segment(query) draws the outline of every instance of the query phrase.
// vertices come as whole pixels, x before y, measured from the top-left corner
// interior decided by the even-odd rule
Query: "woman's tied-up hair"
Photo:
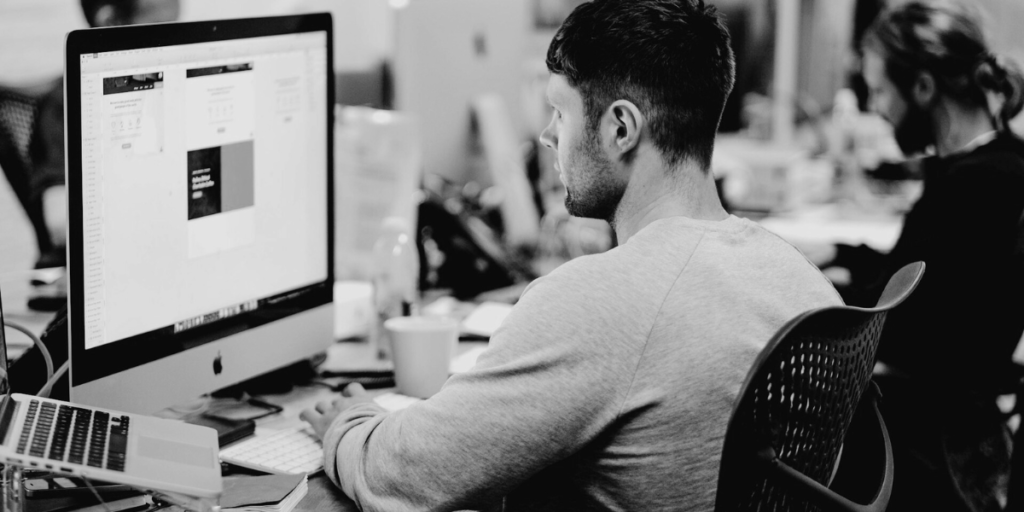
[[[866,32],[863,47],[883,56],[887,76],[906,95],[921,72],[927,72],[933,76],[940,92],[959,101],[987,108],[997,129],[1006,130],[1009,121],[1024,108],[1024,76],[1016,64],[992,53],[988,45],[976,12],[966,6],[949,2],[930,3],[914,1],[882,14]]]

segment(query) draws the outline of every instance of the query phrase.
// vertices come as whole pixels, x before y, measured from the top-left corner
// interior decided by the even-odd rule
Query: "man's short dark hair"
[[[694,159],[705,168],[710,166],[714,140],[726,100],[734,85],[735,65],[728,32],[715,7],[705,5],[704,0],[594,0],[577,7],[558,30],[548,49],[547,66],[551,72],[564,76],[570,85],[579,90],[584,100],[588,129],[595,130],[605,109],[615,100],[624,99],[633,102],[647,119],[655,146],[663,152],[668,163],[673,165],[684,159]]]

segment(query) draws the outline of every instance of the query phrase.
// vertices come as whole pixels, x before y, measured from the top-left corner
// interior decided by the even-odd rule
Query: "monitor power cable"
[[[69,365],[69,361],[65,361],[61,366],[47,381],[37,394],[37,396],[44,398],[48,398],[52,388],[61,377],[68,371]]]
[[[39,350],[44,360],[47,372],[47,381],[37,394],[38,397],[47,398],[57,380],[67,372],[69,364],[68,360],[55,372],[52,357],[48,349],[38,336],[25,327],[19,324],[4,320],[4,326],[20,332],[30,338],[34,344]],[[1,377],[6,377],[7,373],[7,368],[0,368]]]
[[[94,496],[106,512],[113,512],[111,508],[102,497],[93,484],[89,478],[83,478],[83,480]]]

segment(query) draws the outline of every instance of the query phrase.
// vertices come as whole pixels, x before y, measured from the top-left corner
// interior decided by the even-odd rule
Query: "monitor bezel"
[[[302,15],[154,24],[70,31],[65,40],[65,153],[68,208],[68,227],[67,248],[68,272],[69,353],[72,363],[69,384],[74,387],[101,379],[270,323],[329,304],[333,301],[334,262],[334,111],[335,95],[333,65],[333,23],[329,12]],[[326,163],[327,237],[326,279],[267,298],[261,308],[190,331],[188,336],[176,336],[165,328],[86,350],[85,341],[83,269],[84,261],[83,232],[81,96],[81,56],[87,54],[213,42],[323,31],[327,39],[327,101],[323,120],[326,124],[327,159]],[[137,343],[140,337],[148,338],[145,343]]]

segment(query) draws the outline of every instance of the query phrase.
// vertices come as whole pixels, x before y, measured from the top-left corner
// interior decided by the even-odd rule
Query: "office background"
[[[751,97],[760,98],[766,105],[776,90],[780,66],[791,66],[792,94],[798,97],[796,117],[828,112],[837,91],[847,84],[855,0],[721,0],[713,3],[727,14],[739,60],[737,86],[723,121],[723,129],[757,131],[756,109],[744,103]],[[378,75],[382,65],[394,59],[396,33],[395,11],[410,0],[181,0],[182,21],[270,15],[327,10],[334,14],[336,33],[335,71],[341,76],[355,76],[357,80]],[[0,3],[0,84],[20,86],[43,83],[60,75],[62,66],[63,36],[67,31],[86,27],[78,0],[6,0]],[[0,184],[0,276],[30,269],[35,257],[33,238],[22,211],[5,181]],[[534,20],[524,40],[523,83],[530,81],[529,73],[543,73],[543,57],[548,41],[563,17],[582,0],[530,0]],[[1016,36],[1014,21],[1024,18],[1024,3],[1014,0],[974,0],[984,11],[994,49],[1024,63],[1024,40]],[[534,139],[546,120],[544,115],[527,115],[521,128],[523,140]],[[794,19],[788,21],[797,31],[779,31],[786,9],[793,9]],[[780,54],[779,45],[794,44],[789,54]],[[729,156],[728,144],[722,144],[718,153]],[[755,111],[753,121],[744,109]],[[372,81],[371,88],[380,84]]]
[[[723,138],[717,154],[748,161],[765,154],[752,152],[745,139],[772,139],[771,118],[760,129],[758,123],[780,111],[771,97],[778,92],[780,75],[791,81],[789,92],[799,100],[781,107],[797,120],[788,140],[776,141],[783,147],[813,144],[804,139],[808,132],[800,130],[800,124],[815,116],[829,117],[838,92],[847,84],[853,33],[852,16],[855,0],[711,0],[730,16],[739,63],[737,88],[722,128],[742,135]],[[393,10],[405,3],[431,0],[182,0],[181,21],[272,15],[327,10],[334,14],[336,36],[335,71],[340,75],[372,74],[395,56],[396,23]],[[85,27],[77,0],[3,0],[0,4],[0,84],[31,85],[51,80],[61,73],[63,33]],[[0,180],[0,287],[8,281],[23,285],[36,256],[34,237],[21,208],[5,180]],[[1024,17],[1024,3],[1019,0],[972,0],[985,11],[992,48],[1024,64],[1024,43],[1015,24]],[[543,53],[559,21],[579,0],[536,0],[532,2],[534,20],[524,40],[524,83],[531,79],[529,70],[543,70]],[[801,238],[811,229],[835,232],[835,224],[777,223],[769,228],[788,238]],[[795,175],[781,186],[806,190],[782,190],[779,194],[783,202],[796,195],[815,203],[811,189],[819,185]],[[540,127],[529,115],[520,130],[523,140],[535,140]],[[888,224],[887,230],[877,237],[881,246],[892,243],[899,224]],[[746,197],[749,206],[765,206],[752,203],[778,200]],[[803,166],[803,176],[817,175],[817,167]],[[1016,132],[1024,134],[1024,119],[1016,119]],[[796,6],[790,19],[779,12]],[[789,153],[771,153],[785,160]],[[783,26],[796,27],[795,31],[782,30]],[[550,157],[545,151],[540,158]]]
[[[728,17],[738,57],[737,86],[723,120],[723,131],[747,130],[757,132],[757,107],[750,108],[749,98],[761,99],[766,109],[780,76],[776,66],[790,66],[792,94],[797,97],[795,117],[828,113],[837,91],[846,85],[853,29],[854,0],[721,0],[714,2]],[[182,21],[270,15],[327,10],[333,13],[336,32],[335,68],[342,88],[348,75],[361,85],[370,77],[369,88],[377,89],[381,66],[394,59],[396,32],[395,10],[410,0],[181,0]],[[22,86],[47,82],[62,73],[63,34],[86,26],[77,0],[5,0],[0,3],[0,84]],[[5,181],[0,186],[0,276],[30,269],[35,257],[33,237],[23,213]],[[523,81],[536,80],[536,74],[544,74],[543,57],[548,41],[563,17],[582,0],[530,0],[533,19],[524,40]],[[1016,36],[1014,21],[1024,18],[1024,3],[1014,0],[974,0],[984,11],[994,49],[1024,63],[1024,40]],[[538,116],[527,113],[521,127],[523,141],[535,137],[546,121],[543,104]],[[786,23],[784,9],[792,9],[794,19],[788,21],[797,31],[778,31],[780,23]],[[380,97],[360,92],[354,102],[381,103]],[[779,53],[778,45],[793,44],[788,55]],[[729,144],[721,144],[719,153],[729,157]],[[531,99],[542,104],[542,96]],[[540,159],[550,157],[543,151]]]

